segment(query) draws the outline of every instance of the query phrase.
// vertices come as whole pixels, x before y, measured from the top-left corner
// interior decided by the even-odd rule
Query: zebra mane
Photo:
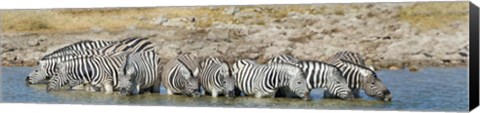
[[[63,52],[68,50],[72,50],[74,48],[70,48],[73,47],[75,45],[80,45],[84,43],[90,43],[95,41],[89,40],[81,40],[83,41],[79,41],[72,44],[68,45],[56,50],[49,54],[45,55],[39,60],[44,60],[58,53]]]
[[[375,71],[365,66],[358,64],[352,62],[347,60],[342,59],[338,60],[343,63],[347,63],[348,65],[352,65],[360,68],[361,69],[362,69],[372,72],[374,77],[377,78]]]
[[[81,51],[72,47],[79,46],[86,44],[91,44],[103,42],[108,43],[116,43],[119,41],[101,41],[85,40],[80,40],[82,41],[78,41],[72,44],[68,45],[56,50],[49,54],[43,56],[40,60],[45,60],[49,59],[53,57],[56,57],[56,55],[66,54],[66,52],[71,51]],[[95,49],[97,48],[93,48],[91,49]],[[103,48],[102,46],[101,48]]]
[[[176,61],[180,63],[180,65],[184,68],[190,73],[191,73],[192,77],[194,73],[194,70],[190,69],[187,64],[183,61],[179,59],[176,59]]]
[[[271,64],[265,64],[261,66],[269,67],[273,66],[277,68],[280,68],[281,71],[292,71],[293,69],[294,67],[294,69],[299,71],[302,72],[303,72],[301,68],[295,65],[287,63],[275,63]],[[289,77],[295,77],[294,75],[290,75]],[[300,76],[303,77],[305,76]]]
[[[298,63],[305,62],[314,62],[323,64],[328,66],[337,67],[333,64],[329,63],[323,61],[313,60],[299,60]]]

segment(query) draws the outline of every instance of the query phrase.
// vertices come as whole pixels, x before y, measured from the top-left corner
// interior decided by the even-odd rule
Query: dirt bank
[[[395,69],[407,67],[413,69],[426,66],[465,66],[468,61],[469,51],[468,44],[468,21],[464,17],[468,12],[468,7],[455,10],[443,11],[431,11],[438,6],[433,6],[429,9],[418,9],[422,4],[405,3],[403,4],[353,4],[307,5],[302,9],[294,8],[286,10],[290,7],[272,6],[250,7],[212,7],[202,8],[214,11],[221,11],[222,19],[206,14],[204,16],[193,13],[189,16],[161,16],[137,17],[138,21],[148,21],[150,27],[141,27],[145,23],[125,26],[120,30],[111,30],[106,26],[99,26],[91,27],[86,31],[64,32],[56,32],[49,30],[38,30],[47,32],[35,32],[35,30],[16,32],[13,28],[1,34],[1,52],[2,66],[34,66],[40,57],[51,52],[56,49],[80,40],[114,40],[137,36],[148,37],[157,45],[158,54],[164,59],[169,59],[183,52],[188,52],[203,56],[222,56],[231,62],[244,58],[251,58],[263,62],[275,55],[282,54],[291,54],[301,59],[323,60],[339,51],[348,50],[358,52],[366,58],[368,64],[373,65],[377,68],[384,68]],[[462,4],[468,5],[468,2],[456,2]],[[2,20],[6,23],[11,22],[7,19]],[[204,22],[210,22],[207,26]],[[195,10],[195,7],[188,10]]]

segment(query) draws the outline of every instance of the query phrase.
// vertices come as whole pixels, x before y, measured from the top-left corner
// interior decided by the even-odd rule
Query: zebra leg
[[[104,84],[104,89],[105,87],[106,94],[113,94],[113,86],[111,82],[108,82]]]
[[[153,85],[151,90],[150,91],[154,93],[160,93],[161,81],[162,80],[157,80],[153,83],[155,84]]]
[[[211,96],[215,98],[218,97],[219,93],[217,90],[213,89],[211,91]]]
[[[235,96],[241,96],[241,90],[237,87],[234,88],[235,94]]]
[[[132,92],[132,95],[138,95],[140,92],[140,85],[136,85],[132,90],[131,94]]]
[[[87,84],[85,85],[86,91],[91,92],[96,92],[96,91],[93,85],[89,84]]]
[[[174,95],[174,94],[171,90],[167,88],[167,94],[170,95]]]
[[[205,89],[202,88],[200,92],[202,94],[200,95],[205,95],[206,93]]]

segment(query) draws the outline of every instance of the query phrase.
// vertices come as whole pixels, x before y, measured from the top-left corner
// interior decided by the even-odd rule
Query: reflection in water
[[[16,103],[31,103],[80,104],[109,105],[113,104],[118,105],[148,105],[177,106],[218,107],[233,107],[240,108],[244,107],[279,108],[340,109],[388,110],[447,111],[466,111],[468,108],[467,70],[464,68],[427,68],[418,72],[410,72],[406,70],[384,71],[378,71],[378,75],[387,86],[393,94],[393,98],[392,102],[383,102],[367,96],[361,91],[362,98],[348,101],[337,99],[328,99],[322,97],[323,91],[319,89],[311,91],[312,101],[305,101],[300,99],[282,98],[269,98],[257,99],[253,97],[240,97],[232,98],[204,96],[196,98],[179,95],[167,96],[165,89],[161,89],[161,94],[155,93],[148,93],[126,97],[118,94],[118,92],[110,95],[102,92],[66,91],[59,91],[45,92],[46,85],[25,85],[24,78],[32,68],[24,67],[2,67],[0,100],[1,102]]]

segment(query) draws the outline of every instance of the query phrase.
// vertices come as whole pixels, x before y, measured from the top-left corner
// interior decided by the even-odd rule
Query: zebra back
[[[339,61],[339,60],[343,60],[347,61],[364,66],[366,66],[364,59],[359,53],[350,51],[341,51],[339,52],[338,52],[332,56],[327,59],[327,62],[332,64]]]
[[[66,46],[56,50],[53,52],[49,54],[43,56],[40,60],[44,60],[52,58],[57,57],[63,56],[71,54],[71,53],[67,51],[74,50],[81,50],[96,49],[100,48],[116,43],[118,43],[118,41],[98,41],[86,40],[82,40]]]
[[[114,55],[121,54],[125,52],[137,52],[150,51],[154,51],[154,47],[153,43],[149,42],[147,38],[129,38],[118,41],[88,41],[90,40],[78,42],[74,44],[60,49],[51,54],[50,54],[40,60],[45,60],[61,56],[76,55]]]
[[[151,51],[155,51],[154,44],[147,39],[149,38],[128,38],[121,41],[120,41],[121,43],[108,46],[101,48],[98,49],[99,52],[105,54],[113,54],[113,55],[124,52],[138,52]]]
[[[266,63],[285,63],[294,64],[300,61],[295,57],[290,55],[283,54],[285,55],[279,55],[275,56]]]

